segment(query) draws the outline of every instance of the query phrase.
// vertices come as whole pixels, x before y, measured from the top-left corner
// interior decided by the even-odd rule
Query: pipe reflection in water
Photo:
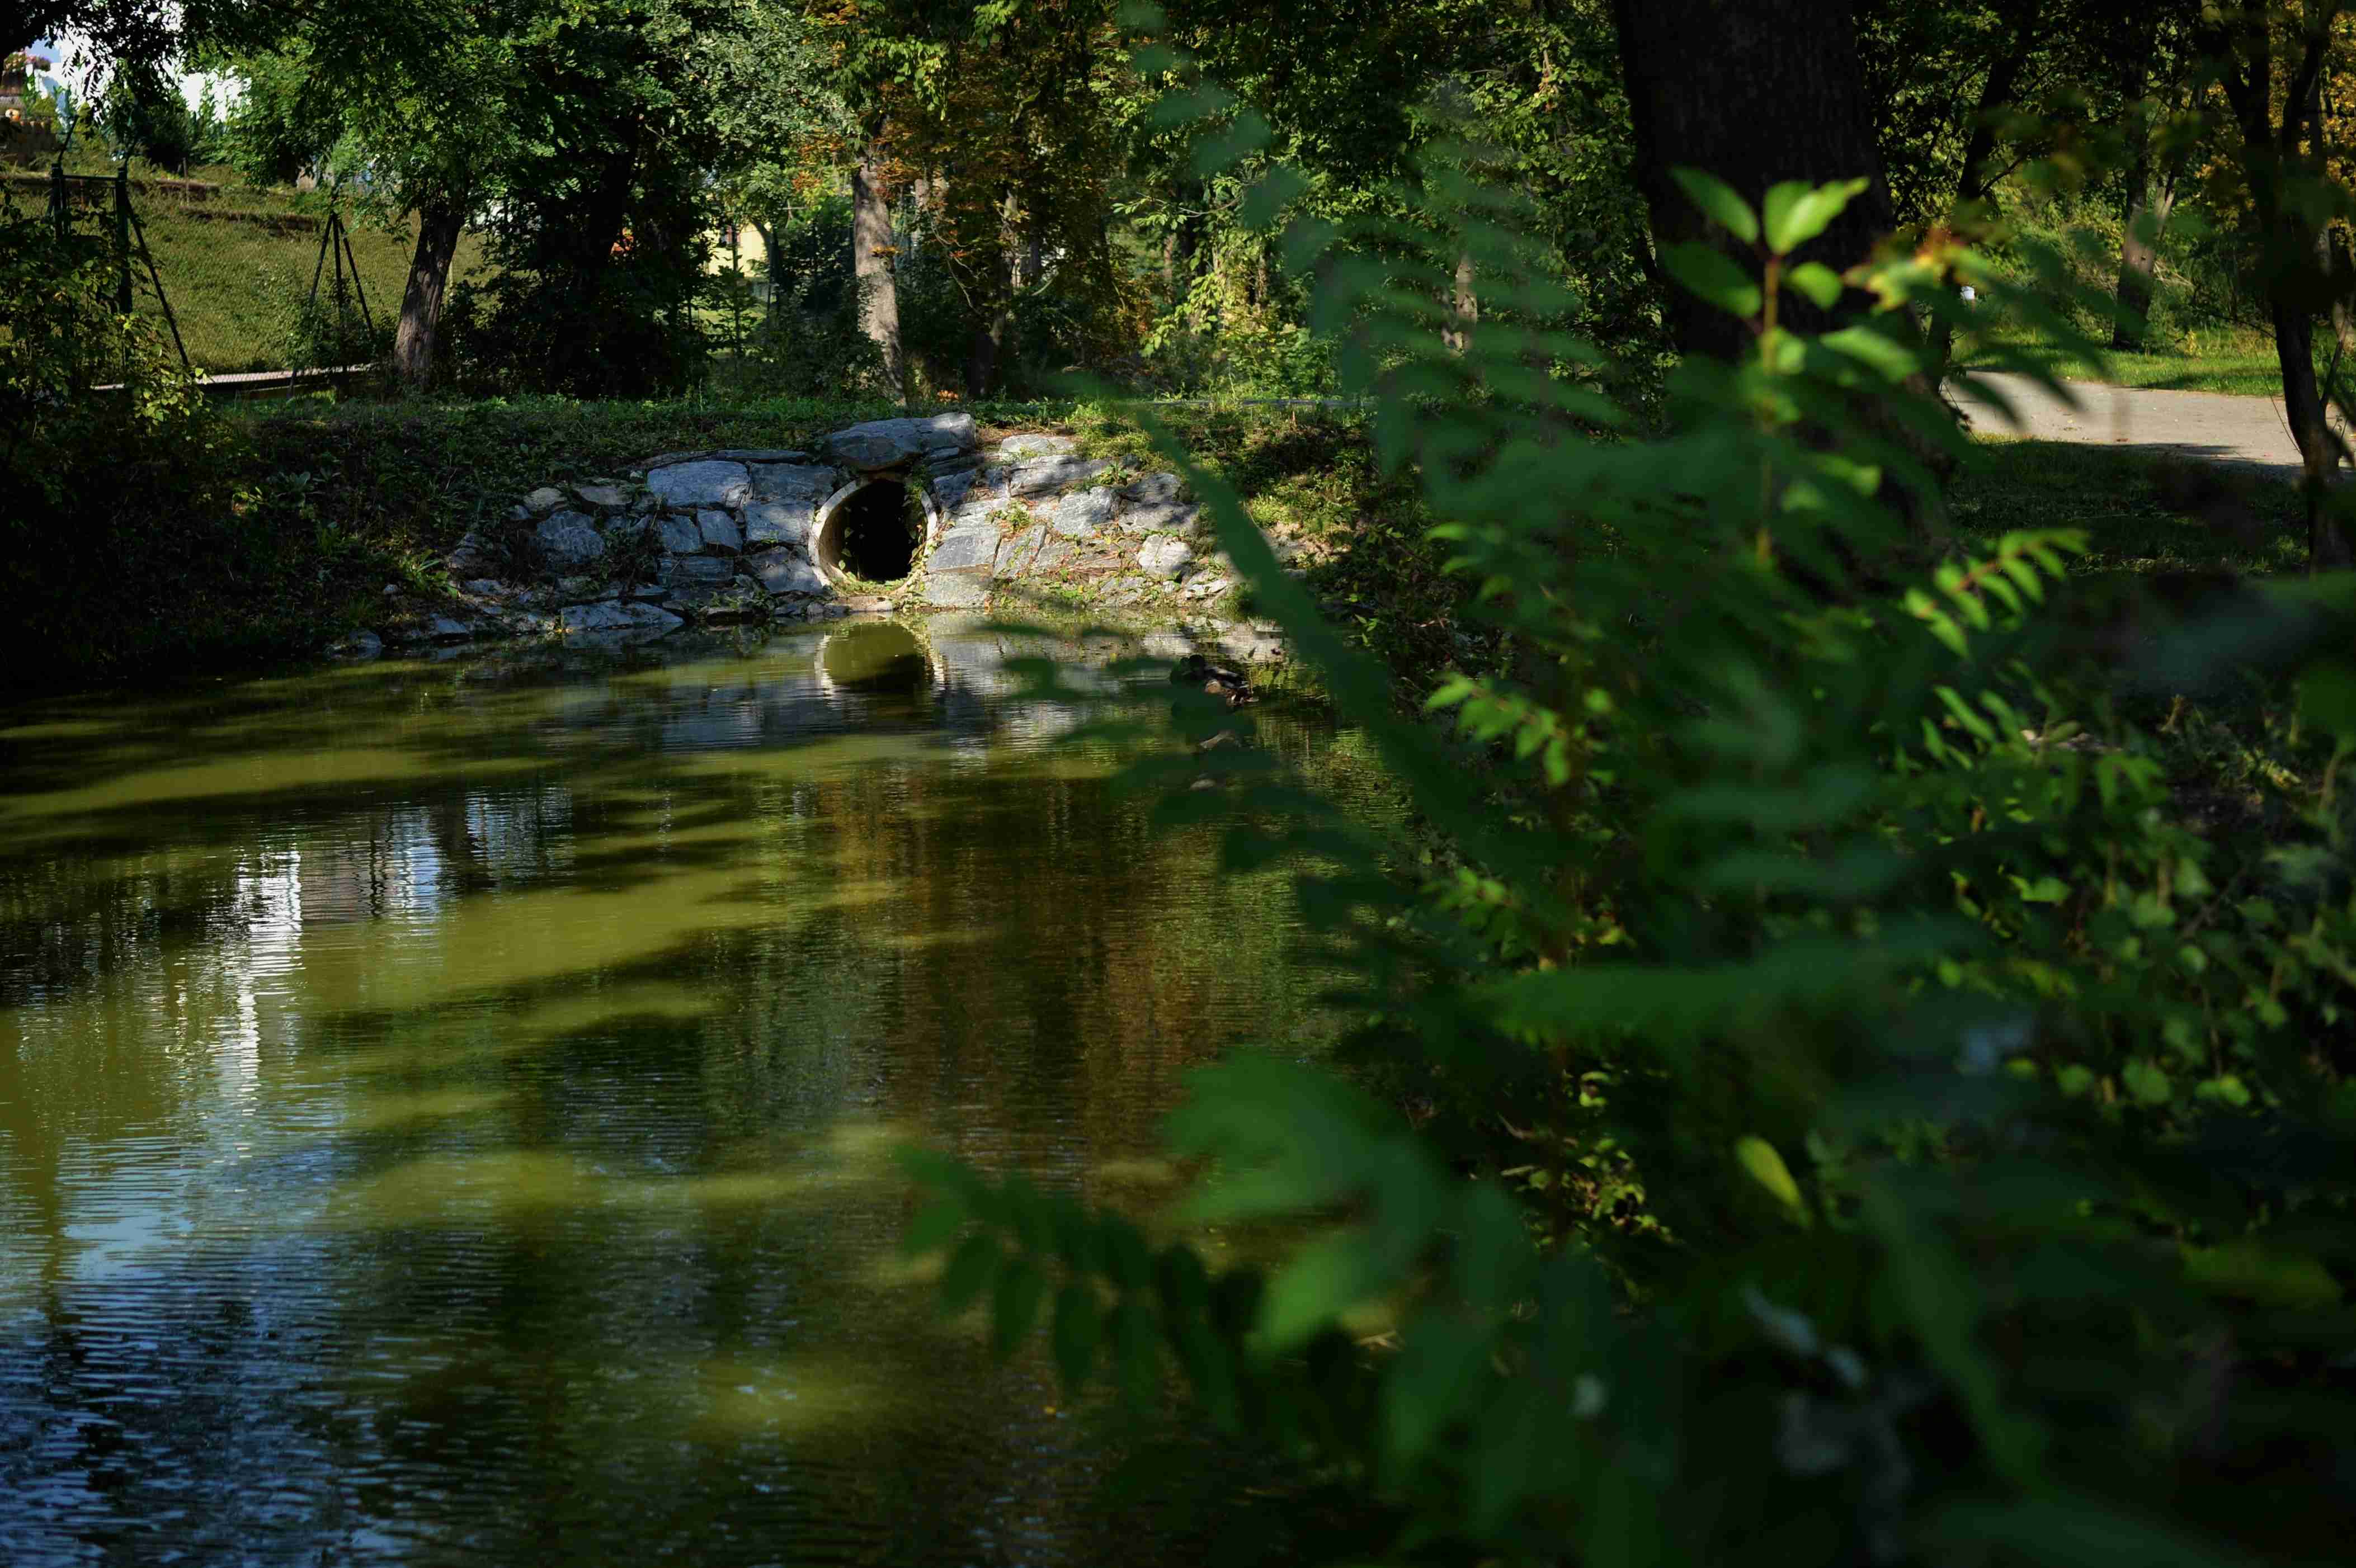
[[[0,1552],[12,1568],[102,1561],[421,1563],[1202,1561],[1209,1537],[1106,1508],[1098,1479],[1122,1450],[1031,1360],[994,1368],[969,1328],[937,1326],[894,1251],[910,1203],[886,1151],[915,1136],[1098,1200],[1150,1208],[1162,1189],[1139,1181],[1183,1070],[1247,1040],[1312,1050],[1330,1031],[1286,955],[1290,917],[1277,880],[1220,880],[1209,838],[1162,835],[1085,759],[1032,743],[1066,711],[1019,702],[1003,661],[1042,648],[933,626],[800,631],[755,648],[549,649],[350,667],[134,702],[65,700],[0,713]],[[1262,738],[1315,767],[1341,754],[1315,731],[1263,714]]]
[[[863,622],[848,624],[829,634],[820,645],[817,660],[821,680],[832,692],[905,698],[928,692],[935,679],[927,651],[913,629],[895,622]]]

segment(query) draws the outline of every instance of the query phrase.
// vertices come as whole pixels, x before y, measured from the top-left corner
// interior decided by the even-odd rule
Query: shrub
[[[202,645],[216,656],[278,650],[315,639],[304,627],[317,607],[298,599],[319,591],[320,563],[335,559],[337,539],[312,537],[297,475],[260,485],[240,483],[244,448],[146,318],[112,313],[112,255],[104,242],[73,231],[60,236],[47,219],[7,215],[0,219],[0,489],[10,500],[0,519],[0,592],[7,601],[9,648],[0,684],[102,679],[134,659]],[[120,383],[115,390],[91,389],[102,378]]]
[[[2156,746],[2125,692],[2072,678],[2051,613],[2076,536],[2025,530],[1975,557],[1912,567],[1935,481],[1909,445],[1968,456],[1948,417],[1905,389],[1926,360],[1915,319],[1948,312],[1965,281],[2058,342],[2091,348],[2050,306],[1966,251],[1890,255],[1841,276],[1783,258],[1830,223],[1853,187],[1778,187],[1759,212],[1699,176],[1687,188],[1757,263],[1692,247],[1664,255],[1673,277],[1757,333],[1744,363],[1687,360],[1666,386],[1667,433],[1647,436],[1605,395],[1546,368],[1595,364],[1515,204],[1470,180],[1437,173],[1376,243],[1298,227],[1291,259],[1320,276],[1317,319],[1347,389],[1372,393],[1383,460],[1419,485],[1502,653],[1433,693],[1457,739],[1399,715],[1379,668],[1323,621],[1216,477],[1168,443],[1257,595],[1399,781],[1425,837],[1387,838],[1239,751],[1206,753],[1236,784],[1233,859],[1290,857],[1323,955],[1352,973],[1350,1072],[1248,1054],[1197,1074],[1170,1139],[1210,1173],[1186,1217],[1282,1236],[1278,1265],[1216,1268],[1183,1239],[1155,1248],[1126,1220],[918,1151],[909,1165],[934,1195],[907,1240],[946,1256],[945,1307],[987,1300],[1001,1351],[1043,1326],[1068,1383],[1109,1371],[1132,1401],[1153,1403],[1173,1367],[1205,1419],[1355,1489],[1397,1560],[1483,1562],[2229,1562],[2247,1549],[2326,1557],[2345,1537],[2356,1335],[2340,1304],[2356,1243],[2349,1215],[2350,807],[2335,780],[2356,736],[2347,581],[2249,595],[2155,647],[2130,683],[2166,694],[2245,667],[2284,692],[2321,783],[2266,853],[2230,865],[2176,818]],[[1811,338],[1775,325],[1785,289],[1832,304],[1848,287],[1876,306],[1853,325]],[[1482,322],[1460,351],[1433,303],[1467,250],[1487,283]],[[1181,792],[1168,810],[1180,822],[1232,809],[1216,793]]]

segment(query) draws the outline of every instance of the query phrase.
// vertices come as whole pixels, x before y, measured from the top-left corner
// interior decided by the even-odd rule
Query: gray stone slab
[[[715,453],[717,458],[752,463],[794,463],[805,460],[809,454],[804,451],[781,449],[724,449]]]
[[[1065,562],[1073,556],[1076,547],[1074,541],[1050,531],[1042,541],[1036,554],[1030,562],[1028,570],[1034,573],[1045,571]]]
[[[664,586],[675,589],[691,589],[700,587],[715,587],[732,580],[735,574],[737,562],[732,559],[694,556],[680,556],[668,559],[660,569],[659,579]]]
[[[703,546],[734,553],[744,549],[744,540],[734,518],[728,511],[707,507],[697,512],[696,520]]]
[[[930,487],[936,502],[945,513],[953,513],[967,503],[975,493],[980,481],[979,470],[969,470],[962,473],[934,476]]]
[[[1093,537],[1111,523],[1119,503],[1115,492],[1109,489],[1099,488],[1067,495],[1056,504],[1051,525],[1057,533],[1073,538]]]
[[[995,566],[996,575],[1002,578],[1020,574],[1032,569],[1042,542],[1047,536],[1044,528],[1031,526],[1022,529],[1005,540],[996,558]]]
[[[1127,486],[1122,493],[1125,500],[1143,505],[1166,504],[1180,499],[1183,484],[1178,475],[1167,473],[1155,473],[1144,476]]]
[[[1174,579],[1184,571],[1193,559],[1194,551],[1184,541],[1166,536],[1158,536],[1146,540],[1138,552],[1137,560],[1140,567],[1147,576],[1166,580]]]
[[[1123,530],[1134,533],[1188,532],[1196,527],[1200,519],[1200,509],[1195,505],[1170,502],[1130,503],[1121,512],[1119,525]]]
[[[623,509],[627,506],[629,498],[618,485],[574,485],[574,494],[583,504],[603,510],[616,511]]]
[[[657,605],[638,603],[605,603],[567,607],[561,612],[562,630],[570,635],[633,631],[641,632],[667,632],[684,624],[682,618]]]
[[[758,498],[785,500],[823,496],[838,486],[837,472],[831,466],[791,464],[755,464],[750,468],[752,490]]]
[[[744,558],[743,564],[761,587],[772,594],[822,594],[830,592],[830,586],[814,565],[795,549],[774,549]]]
[[[977,609],[985,606],[991,588],[991,579],[986,571],[948,571],[927,570],[924,598],[926,604],[938,608]]]
[[[676,464],[650,470],[646,478],[649,490],[668,505],[680,509],[712,507],[734,508],[742,506],[749,496],[751,483],[745,465],[737,462],[708,459]]]
[[[565,504],[566,498],[564,492],[553,486],[541,486],[530,493],[521,503],[530,516],[540,516],[554,510]]]
[[[1113,468],[1111,461],[1102,459],[1084,460],[1068,456],[1053,456],[1020,463],[1013,470],[1009,480],[1009,493],[1017,497],[1044,495],[1078,488],[1091,483]]]
[[[702,533],[692,517],[670,513],[656,518],[652,526],[664,550],[673,555],[692,555],[700,552],[703,546]]]
[[[928,560],[929,569],[936,571],[988,570],[993,563],[1001,542],[996,528],[984,523],[974,527],[953,527],[943,535],[934,547]]]
[[[1042,433],[1017,435],[1006,438],[997,448],[995,455],[998,461],[1008,464],[1018,463],[1030,458],[1066,455],[1076,451],[1076,443],[1074,437]]]
[[[535,531],[535,541],[544,560],[553,570],[562,571],[592,565],[604,558],[605,542],[586,514],[564,510],[541,520]]]
[[[829,435],[823,444],[828,454],[839,462],[865,473],[907,464],[937,448],[958,453],[975,448],[976,437],[972,417],[962,412],[868,421]]]
[[[488,545],[477,533],[470,530],[458,540],[446,559],[446,566],[453,575],[462,579],[487,575],[493,568]]]
[[[755,500],[744,507],[744,538],[748,548],[778,545],[801,545],[807,539],[815,512],[816,497],[798,500]]]

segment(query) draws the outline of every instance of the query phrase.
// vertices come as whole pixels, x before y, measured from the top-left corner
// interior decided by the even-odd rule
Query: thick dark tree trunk
[[[859,291],[862,327],[881,353],[886,382],[904,402],[909,397],[894,265],[896,248],[888,194],[882,175],[882,153],[876,142],[871,139],[852,176],[852,237],[854,274]]]
[[[1842,272],[1865,258],[1893,226],[1893,213],[1864,91],[1850,0],[1789,0],[1778,5],[1726,5],[1716,0],[1613,0],[1620,49],[1635,136],[1637,171],[1656,250],[1683,241],[1731,244],[1702,218],[1670,174],[1686,166],[1713,174],[1757,208],[1770,187],[1791,179],[1820,184],[1865,176],[1870,183],[1822,235],[1796,253]],[[1737,361],[1754,343],[1748,325],[1672,286],[1665,293],[1665,315],[1679,352]],[[1945,545],[1943,500],[1906,493],[1890,497],[1905,517],[1914,555],[1929,557]],[[1853,292],[1827,312],[1793,292],[1780,301],[1783,324],[1800,333],[1822,332],[1868,304]],[[1939,475],[1949,465],[1942,453],[1893,421],[1887,429]],[[1932,393],[1928,378],[1920,378],[1917,391]]]
[[[440,319],[455,251],[464,226],[465,209],[454,202],[428,203],[419,213],[419,231],[396,330],[393,356],[397,378],[406,392],[422,393],[430,388]]]
[[[1719,0],[1613,0],[1620,49],[1635,134],[1638,179],[1645,197],[1656,246],[1718,239],[1671,177],[1671,169],[1687,165],[1714,174],[1756,207],[1771,185],[1794,179],[1820,183],[1867,176],[1874,182],[1802,256],[1846,271],[1892,227],[1892,213],[1861,81],[1849,0],[1792,0],[1778,5],[1726,5]],[[1666,301],[1671,333],[1680,351],[1737,359],[1751,341],[1743,324],[1674,289]],[[1824,315],[1796,297],[1787,300],[1786,322],[1798,331],[1818,330],[1828,324]]]
[[[2264,241],[2265,289],[2282,380],[2286,420],[2301,454],[2311,571],[2348,565],[2352,556],[2328,492],[2345,449],[2331,428],[2313,363],[2313,330],[2323,283],[2329,283],[2329,237],[2316,231],[2298,183],[2321,178],[2319,85],[2328,63],[2335,6],[2308,16],[2312,29],[2296,37],[2281,63],[2288,69],[2279,92],[2272,19],[2266,13],[2230,14],[2223,22],[2203,22],[2199,38],[2202,53],[2219,65],[2222,85],[2240,134],[2239,155],[2249,184],[2254,220]]]

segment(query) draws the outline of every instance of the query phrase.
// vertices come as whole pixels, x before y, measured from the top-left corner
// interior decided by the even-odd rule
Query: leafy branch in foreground
[[[1212,1272],[1183,1240],[1152,1251],[1127,1221],[925,1155],[912,1168],[937,1194],[910,1244],[950,1253],[942,1290],[952,1310],[988,1298],[1001,1352],[1045,1321],[1065,1378],[1079,1386],[1104,1358],[1134,1401],[1156,1401],[1173,1365],[1209,1420],[1350,1480],[1412,1561],[2222,1563],[2334,1551],[2345,1524],[2356,1327],[2340,1303],[2356,1255],[2346,1011],[2356,940],[2342,768],[2356,735],[2348,581],[2318,582],[2154,646],[2140,675],[2186,689],[2233,667],[2295,681],[2300,738],[2322,778],[2289,837],[2238,866],[2182,824],[2131,683],[2087,667],[2062,614],[2073,535],[2022,530],[1978,559],[1920,560],[1939,463],[1972,456],[1928,385],[1922,321],[1952,313],[1959,280],[2012,309],[2038,309],[1968,251],[1884,255],[1837,277],[1783,263],[1839,214],[1854,186],[1778,187],[1757,211],[1703,174],[1682,182],[1708,217],[1757,251],[1756,278],[1718,251],[1663,258],[1693,293],[1748,322],[1754,350],[1738,364],[1689,359],[1670,379],[1667,429],[1648,433],[1604,395],[1542,249],[1468,152],[1400,199],[1418,222],[1289,233],[1351,390],[1373,394],[1383,461],[1417,480],[1505,653],[1435,692],[1455,736],[1398,713],[1377,667],[1323,622],[1226,487],[1165,438],[1257,594],[1374,745],[1440,851],[1419,857],[1266,772],[1237,773],[1235,858],[1298,857],[1302,907],[1367,1026],[1332,1067],[1245,1056],[1196,1074],[1170,1140],[1210,1175],[1183,1218],[1281,1236],[1281,1265]],[[1780,290],[1871,302],[1854,321],[1813,336],[1778,325]],[[1484,290],[1474,330],[1447,304],[1465,256]],[[1434,1105],[1415,1125],[1349,1073]]]

